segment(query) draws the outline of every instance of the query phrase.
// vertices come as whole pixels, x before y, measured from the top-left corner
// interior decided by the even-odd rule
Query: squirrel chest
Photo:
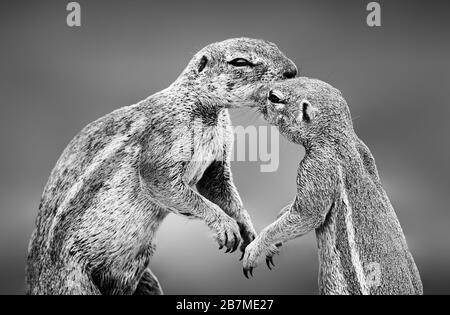
[[[226,152],[225,148],[232,143],[233,139],[232,128],[227,111],[222,111],[217,115],[217,119],[214,124],[210,123],[205,123],[204,119],[193,119],[189,134],[185,134],[183,138],[184,143],[183,147],[187,147],[189,159],[186,160],[185,172],[183,178],[185,182],[192,186],[196,184],[202,177],[206,169],[215,161],[224,161]]]

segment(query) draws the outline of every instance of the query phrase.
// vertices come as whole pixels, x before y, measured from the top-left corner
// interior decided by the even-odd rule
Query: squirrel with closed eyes
[[[273,265],[272,257],[276,252],[275,244],[281,244],[315,230],[318,245],[319,259],[319,290],[321,294],[423,294],[423,288],[419,273],[392,205],[381,183],[374,158],[366,145],[359,139],[354,130],[348,106],[340,91],[322,81],[306,78],[297,78],[271,85],[260,92],[260,111],[268,122],[278,127],[281,134],[291,141],[305,147],[305,156],[298,167],[297,176],[297,193],[292,203],[282,210],[277,220],[265,228],[247,248],[244,257],[244,274],[248,277],[261,259],[265,257],[269,268]]]

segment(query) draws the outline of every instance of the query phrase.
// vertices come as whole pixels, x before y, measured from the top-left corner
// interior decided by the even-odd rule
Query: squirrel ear
[[[297,121],[304,121],[307,123],[311,122],[314,118],[318,110],[314,107],[311,104],[308,100],[302,100],[300,104],[300,109],[299,114],[297,118]]]
[[[208,58],[204,55],[201,59],[199,63],[198,69],[198,73],[201,73],[204,69],[206,66],[208,62]]]

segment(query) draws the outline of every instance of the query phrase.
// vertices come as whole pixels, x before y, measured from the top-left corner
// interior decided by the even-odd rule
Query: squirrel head
[[[294,78],[297,74],[297,66],[281,52],[275,44],[266,41],[247,38],[237,38],[211,44],[198,52],[193,58],[176,82],[188,89],[191,93],[195,93],[203,102],[225,107],[257,106],[252,93],[258,85],[276,80]]]
[[[318,141],[323,142],[329,140],[333,142],[344,140],[349,135],[348,131],[353,131],[352,122],[348,106],[340,91],[328,84],[320,80],[303,77],[298,78],[281,82],[276,82],[259,89],[258,94],[259,110],[270,124],[277,126],[282,134],[292,141],[306,146]]]

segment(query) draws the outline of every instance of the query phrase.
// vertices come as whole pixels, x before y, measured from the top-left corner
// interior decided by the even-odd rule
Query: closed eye
[[[236,67],[245,67],[247,66],[252,67],[256,66],[253,63],[243,58],[237,58],[228,62],[228,64],[229,64]]]
[[[276,94],[271,91],[270,90],[268,97],[269,101],[273,103],[280,104],[284,104],[284,103]]]

